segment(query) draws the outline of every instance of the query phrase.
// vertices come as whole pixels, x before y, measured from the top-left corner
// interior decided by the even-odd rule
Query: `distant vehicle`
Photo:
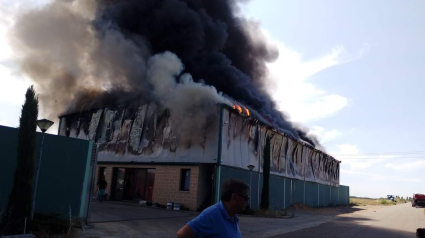
[[[395,201],[395,197],[392,195],[387,195],[387,198],[392,201],[394,202]]]
[[[412,200],[412,207],[421,206],[425,206],[425,195],[423,194],[414,194]]]

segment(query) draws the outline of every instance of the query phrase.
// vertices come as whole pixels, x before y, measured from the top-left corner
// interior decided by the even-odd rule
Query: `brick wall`
[[[125,168],[148,168],[155,169],[155,177],[154,188],[153,201],[164,205],[168,202],[182,203],[185,206],[192,210],[196,210],[199,205],[198,202],[198,188],[199,170],[199,166],[168,165],[115,165],[99,164],[96,169],[95,184],[97,184],[98,180],[99,167],[105,167],[105,179],[108,184],[107,191],[110,195],[111,193],[113,170],[114,167]],[[182,169],[191,169],[190,182],[190,186],[189,191],[180,191],[180,174]],[[95,185],[94,191],[96,191],[96,187]]]
[[[158,166],[156,172],[155,182],[154,201],[164,205],[168,202],[182,203],[183,205],[187,207],[191,210],[195,210],[198,206],[197,202],[198,194],[198,186],[199,170],[199,166]],[[180,191],[180,177],[181,169],[191,169],[190,186],[189,191]]]

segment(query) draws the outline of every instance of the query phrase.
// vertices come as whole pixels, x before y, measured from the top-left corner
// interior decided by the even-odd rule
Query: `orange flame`
[[[237,108],[239,112],[240,113],[244,112],[243,111],[241,107],[242,106],[237,105]]]
[[[250,113],[249,109],[248,109],[244,107],[243,108],[239,105],[238,104],[234,104],[232,108],[235,110],[237,110],[240,114],[244,113],[248,116],[250,116],[251,113]]]
[[[247,116],[250,116],[250,112],[249,109],[245,108]]]

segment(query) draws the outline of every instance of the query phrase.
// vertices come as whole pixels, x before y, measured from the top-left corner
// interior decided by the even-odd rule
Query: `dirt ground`
[[[385,206],[376,205],[354,206],[337,206],[333,207],[313,208],[302,205],[296,205],[287,210],[289,211],[287,212],[297,212],[308,213],[312,213],[320,215],[332,216],[336,216],[344,214],[350,214],[352,213],[366,211],[372,209],[379,209],[385,207]]]
[[[416,229],[425,227],[425,216],[422,209],[413,207],[408,203],[398,204],[400,205],[386,206],[358,206],[350,208],[349,207],[340,207],[321,209],[313,211],[307,209],[307,212],[313,212],[316,214],[334,214],[338,219],[305,229],[303,229],[278,235],[273,237],[279,238],[318,237],[334,237],[338,238],[349,237],[353,238],[374,237],[415,237]],[[352,212],[344,213],[351,210]]]
[[[177,230],[199,214],[195,212],[173,211],[169,211],[162,209],[147,207],[142,207],[126,203],[120,203],[108,202],[103,204],[93,203],[90,227],[84,232],[80,229],[73,230],[73,237],[83,237],[85,232],[85,237],[153,237],[157,238],[162,237],[176,237]],[[312,208],[301,206],[296,206],[288,210],[288,213],[294,214],[294,218],[269,218],[241,215],[239,224],[243,237],[247,238],[254,237],[269,237],[319,226],[323,224],[331,222],[338,219],[342,216],[349,214],[360,213],[372,209],[379,209],[379,206],[344,207]]]
[[[425,216],[421,208],[416,209],[406,204],[391,206],[372,205],[360,206],[343,206],[320,208],[312,208],[301,205],[295,206],[286,211],[290,214],[294,214],[294,218],[271,218],[240,215],[239,225],[244,238],[275,237],[412,237],[416,228],[422,221],[425,228]],[[90,225],[87,230],[74,229],[71,237],[88,237],[92,238],[103,237],[175,237],[178,229],[197,216],[198,212],[186,211],[169,211],[165,209],[155,208],[125,203],[108,202],[101,204],[93,203]],[[417,220],[411,221],[412,217]],[[363,236],[358,236],[357,233]]]

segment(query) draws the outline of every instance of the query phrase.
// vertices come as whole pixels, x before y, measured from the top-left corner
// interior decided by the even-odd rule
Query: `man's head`
[[[244,182],[240,180],[236,179],[229,179],[223,184],[222,189],[221,200],[226,203],[230,205],[233,209],[234,208],[237,213],[242,212],[246,207],[248,203],[249,199],[249,186]]]

